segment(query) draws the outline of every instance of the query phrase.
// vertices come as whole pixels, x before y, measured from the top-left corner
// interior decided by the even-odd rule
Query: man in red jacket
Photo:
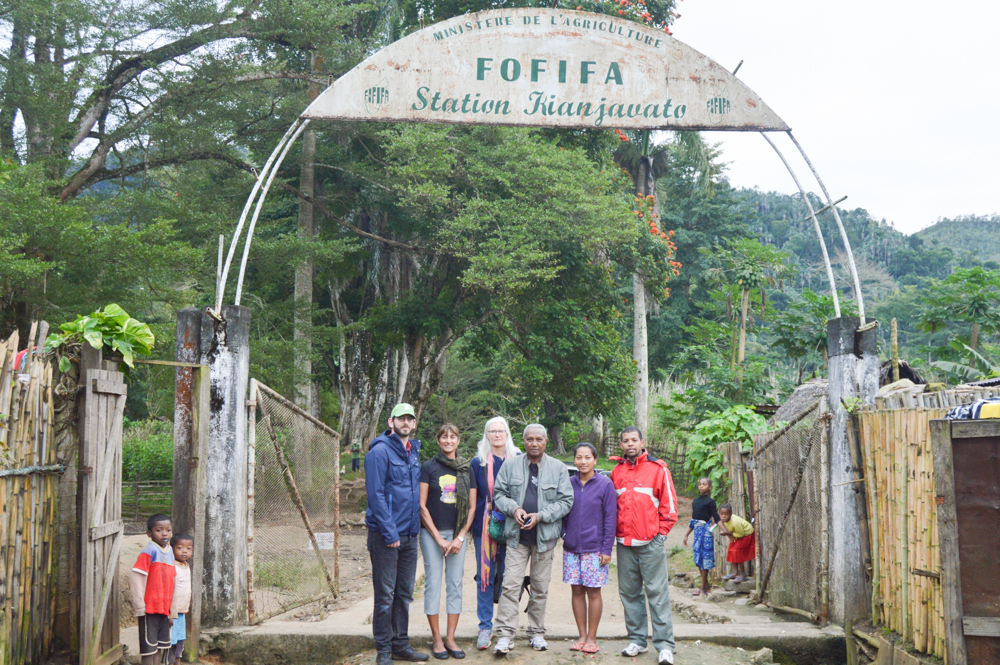
[[[654,458],[647,453],[641,431],[635,427],[627,427],[621,433],[621,447],[624,453],[611,475],[618,496],[617,543],[617,558],[620,596],[623,606],[630,643],[621,653],[631,658],[647,651],[648,631],[646,600],[649,605],[649,614],[652,621],[653,646],[658,651],[658,665],[673,665],[674,640],[665,547],[666,536],[677,521],[677,499],[670,472],[663,461]]]

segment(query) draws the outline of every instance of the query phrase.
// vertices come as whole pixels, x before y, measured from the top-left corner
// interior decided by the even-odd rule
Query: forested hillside
[[[1000,263],[1000,215],[994,214],[987,216],[961,216],[954,219],[941,219],[933,225],[919,231],[915,235],[928,243],[937,243],[945,247],[949,247],[959,255],[967,251],[981,261],[992,261]]]

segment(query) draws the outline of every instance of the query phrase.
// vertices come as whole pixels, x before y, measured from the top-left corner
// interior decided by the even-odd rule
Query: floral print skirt
[[[564,551],[563,564],[563,582],[572,585],[580,585],[591,588],[599,588],[608,584],[609,576],[609,565],[600,565],[600,553],[591,553],[577,554]]]

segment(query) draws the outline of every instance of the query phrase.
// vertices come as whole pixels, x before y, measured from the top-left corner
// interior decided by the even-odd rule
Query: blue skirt
[[[170,635],[170,642],[172,646],[186,639],[186,614],[180,613],[174,620]]]
[[[709,523],[704,521],[691,519],[688,526],[694,530],[693,549],[693,555],[695,566],[702,570],[708,570],[715,567],[714,554],[714,538],[709,527]]]

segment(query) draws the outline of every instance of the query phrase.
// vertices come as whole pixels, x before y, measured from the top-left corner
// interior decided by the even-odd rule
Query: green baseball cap
[[[415,418],[416,416],[414,409],[409,403],[398,403],[393,409],[390,416],[392,418],[396,418],[408,415]]]

